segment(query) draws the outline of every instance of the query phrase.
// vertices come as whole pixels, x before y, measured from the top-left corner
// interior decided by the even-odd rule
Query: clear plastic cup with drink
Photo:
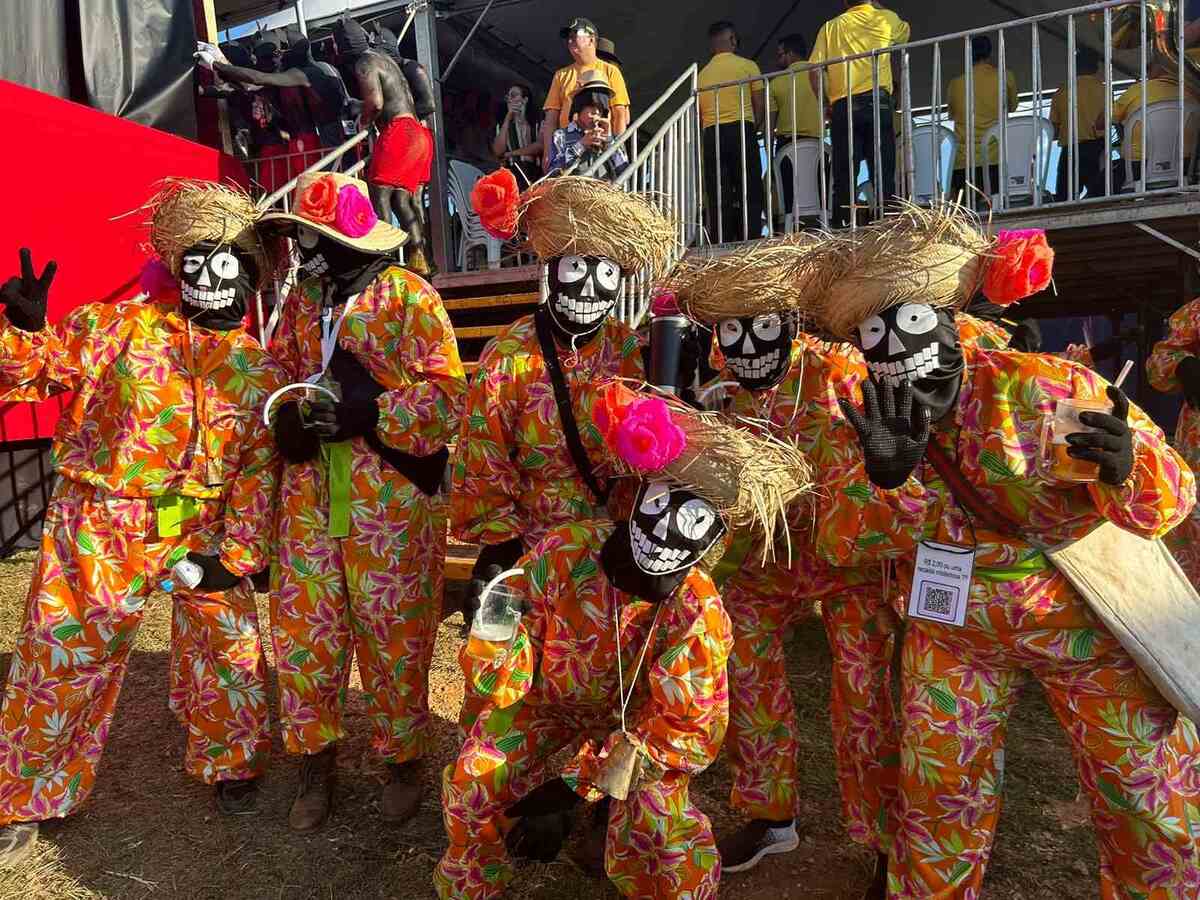
[[[1113,404],[1106,399],[1085,399],[1067,398],[1057,401],[1054,412],[1044,417],[1041,438],[1040,467],[1044,475],[1058,480],[1084,483],[1097,481],[1099,477],[1099,467],[1097,463],[1072,457],[1067,452],[1071,445],[1067,440],[1068,435],[1083,432],[1098,432],[1102,430],[1082,424],[1078,416],[1084,412],[1113,413]]]

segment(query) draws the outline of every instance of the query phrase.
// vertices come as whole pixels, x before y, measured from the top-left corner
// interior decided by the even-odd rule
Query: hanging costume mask
[[[717,326],[716,334],[719,347],[729,370],[743,387],[752,391],[764,390],[780,383],[790,368],[792,342],[797,334],[794,318],[787,314],[769,313],[752,317],[723,319]]]
[[[905,381],[912,384],[915,399],[928,411],[932,422],[940,420],[955,404],[961,384],[964,364],[953,308],[936,308],[922,303],[904,303],[871,316],[857,327],[857,337],[865,358],[870,376],[875,383],[895,388]]]
[[[249,299],[254,292],[258,277],[257,268],[251,256],[232,244],[204,241],[192,246],[183,251],[179,276],[182,306],[185,317],[201,327],[225,331],[240,327],[246,314]]]
[[[619,291],[622,272],[619,265],[606,257],[569,255],[549,260],[549,293],[546,305],[556,332],[568,342],[578,343],[595,335],[614,309]]]

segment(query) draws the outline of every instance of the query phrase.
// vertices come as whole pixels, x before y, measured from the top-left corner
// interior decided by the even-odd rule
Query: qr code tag
[[[912,617],[949,625],[962,626],[965,621],[973,570],[974,549],[923,541],[918,546],[913,585],[909,596],[908,615]]]

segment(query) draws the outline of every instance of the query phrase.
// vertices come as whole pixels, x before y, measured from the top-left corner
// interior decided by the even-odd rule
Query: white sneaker
[[[790,852],[798,848],[799,840],[794,822],[785,827],[774,827],[761,820],[753,820],[741,829],[717,843],[724,873],[735,873],[748,870],[756,866],[766,855]]]

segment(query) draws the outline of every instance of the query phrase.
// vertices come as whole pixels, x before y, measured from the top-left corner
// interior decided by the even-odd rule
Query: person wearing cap
[[[560,174],[577,164],[579,171],[587,170],[605,151],[612,137],[610,129],[610,105],[612,90],[600,71],[583,72],[580,87],[571,102],[570,123],[566,128],[557,130],[554,134],[547,172],[552,175]],[[602,170],[595,176],[612,181],[628,166],[628,159],[623,149],[619,147],[605,163]]]
[[[1049,286],[1053,256],[1041,231],[1003,232],[993,239],[956,208],[907,212],[859,231],[825,256],[823,264],[797,274],[797,291],[820,327],[861,347],[868,365],[861,397],[839,401],[863,448],[862,462],[828,480],[830,485],[870,479],[875,489],[857,498],[833,495],[816,522],[818,548],[837,565],[896,557],[900,587],[908,596],[901,683],[904,711],[896,834],[888,860],[889,897],[978,897],[1001,806],[1006,725],[1023,681],[1037,679],[1071,743],[1081,787],[1090,802],[1100,860],[1100,897],[1188,897],[1196,894],[1197,850],[1191,828],[1190,747],[1177,713],[1092,606],[1042,549],[1076,541],[1103,525],[1155,539],[1182,522],[1196,503],[1193,473],[1146,414],[1091,369],[1052,356],[992,350],[962,343],[953,316],[981,287],[991,302],[1006,306]],[[1044,421],[1064,398],[1096,402],[1101,411],[1079,412],[1080,430],[1043,450],[1039,437]],[[960,574],[941,580],[916,574],[934,571]]]
[[[271,559],[272,510],[280,466],[260,411],[269,394],[283,384],[283,373],[243,327],[253,294],[274,275],[281,248],[261,241],[253,229],[259,215],[248,196],[213,183],[171,180],[149,202],[149,243],[156,256],[143,271],[143,294],[127,301],[81,304],[55,325],[46,323],[47,301],[57,265],[51,261],[37,276],[29,250],[21,250],[21,273],[0,287],[0,397],[5,402],[32,402],[72,394],[57,425],[52,457],[58,478],[46,515],[39,555],[0,710],[0,866],[11,867],[33,850],[40,822],[74,814],[94,787],[132,647],[150,594],[157,587],[170,592],[174,611],[170,668],[170,707],[187,729],[185,768],[190,775],[213,785],[221,814],[251,814],[270,745],[265,675],[251,575],[264,571]],[[186,583],[170,572],[185,557],[196,580]]]
[[[849,224],[851,196],[856,184],[859,167],[865,160],[873,185],[878,175],[882,180],[884,202],[895,194],[895,162],[896,146],[893,110],[893,55],[865,57],[850,62],[809,69],[813,93],[823,97],[830,108],[835,222]],[[906,22],[874,0],[844,0],[845,12],[822,25],[808,61],[815,65],[846,57],[880,51],[909,40],[910,28]],[[876,63],[878,67],[879,102],[877,135],[873,95]],[[874,149],[876,138],[880,148],[882,172],[876,174]],[[850,117],[853,121],[853,149],[850,144]],[[819,84],[819,72],[823,72],[823,92]],[[853,151],[853,172],[847,163]]]
[[[474,635],[463,656],[469,685],[485,702],[455,762],[444,770],[443,807],[449,845],[435,872],[434,884],[441,898],[495,898],[513,876],[513,858],[553,862],[581,804],[608,800],[605,869],[620,895],[639,898],[715,897],[722,869],[709,820],[689,799],[689,781],[712,763],[720,747],[728,717],[726,663],[732,642],[729,620],[708,572],[724,550],[726,529],[772,529],[782,518],[784,508],[807,491],[807,465],[800,453],[781,444],[764,441],[687,408],[612,382],[600,387],[592,425],[615,466],[641,480],[634,502],[615,520],[569,522],[552,530],[516,563],[521,572],[505,584],[514,595],[509,607],[523,610],[511,639],[497,644]],[[553,754],[568,747],[575,751],[563,766],[550,766]]]
[[[553,136],[556,129],[569,127],[571,119],[571,103],[583,82],[584,72],[598,72],[611,89],[611,126],[609,130],[612,136],[620,136],[626,129],[630,121],[630,100],[623,75],[617,65],[598,58],[597,53],[598,30],[588,19],[576,18],[559,32],[566,41],[573,63],[556,71],[543,106],[544,114],[541,137],[544,150],[543,169],[548,169]]]
[[[270,349],[291,380],[320,386],[284,394],[271,411],[275,440],[286,463],[280,490],[277,527],[279,564],[273,569],[272,616],[279,681],[280,714],[285,752],[303,756],[297,793],[289,814],[289,826],[301,832],[317,829],[328,817],[334,798],[337,746],[343,735],[344,687],[356,655],[373,728],[372,748],[388,769],[379,809],[384,822],[403,822],[417,812],[421,796],[420,764],[432,741],[426,682],[441,605],[446,534],[446,501],[441,491],[449,441],[456,431],[466,382],[451,325],[436,290],[394,259],[407,234],[376,217],[363,181],[335,173],[309,173],[298,180],[290,212],[264,215],[259,230],[293,237],[300,251],[300,280],[287,300]]]

